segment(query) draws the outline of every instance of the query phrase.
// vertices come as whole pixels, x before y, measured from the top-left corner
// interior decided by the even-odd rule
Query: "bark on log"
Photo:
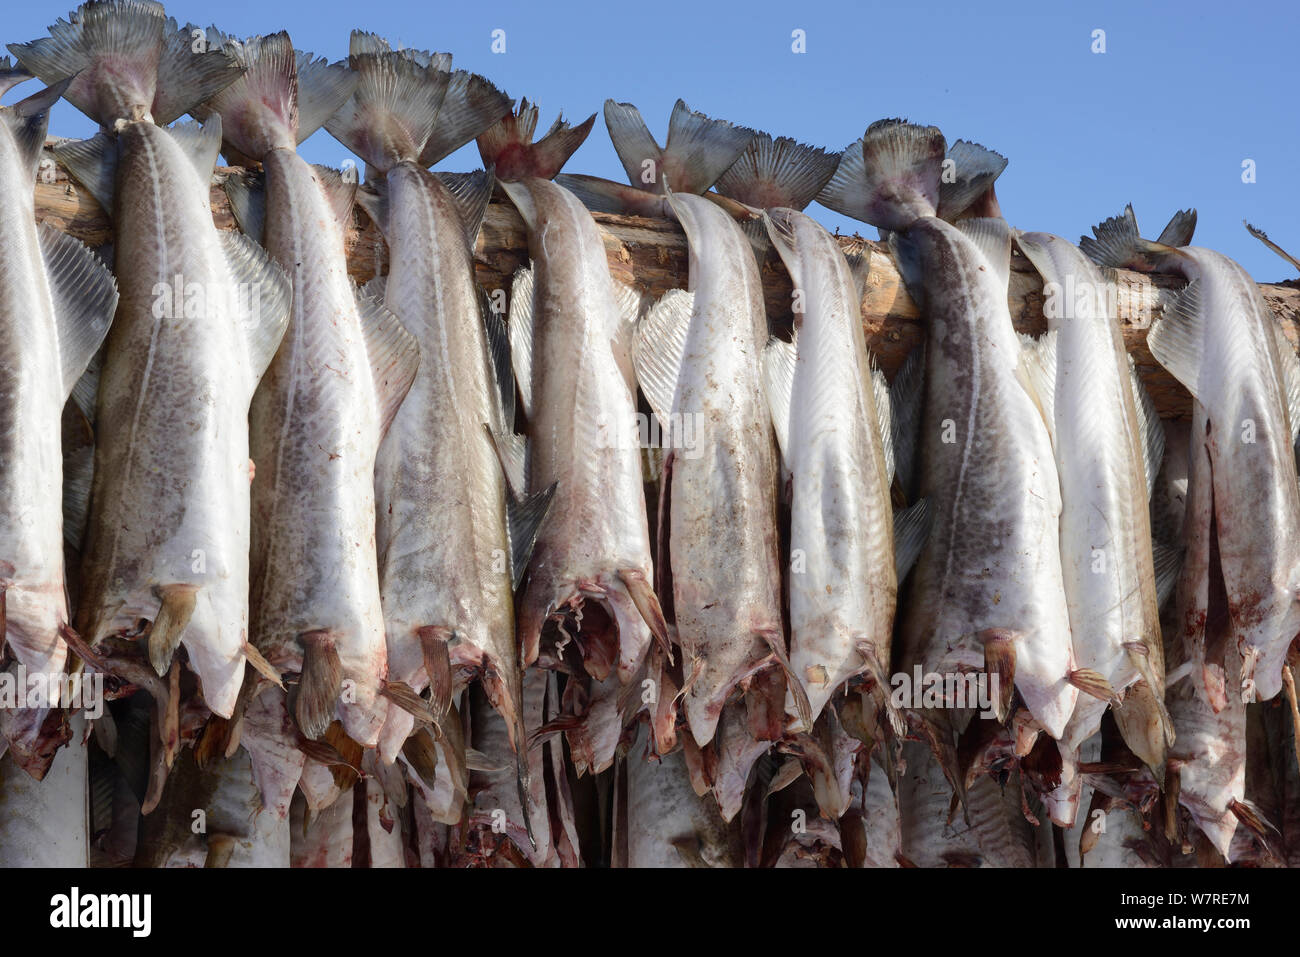
[[[594,217],[602,233],[612,274],[657,296],[672,288],[686,287],[688,273],[686,240],[676,222],[596,213]],[[925,337],[921,318],[882,243],[857,237],[839,237],[846,251],[867,251],[870,256],[870,277],[861,306],[869,348],[890,379],[906,356]],[[1152,357],[1146,345],[1146,332],[1182,282],[1175,278],[1120,271],[1117,275],[1119,316],[1126,345],[1162,416],[1178,418],[1190,415],[1191,397]],[[488,209],[476,252],[477,279],[486,290],[509,289],[510,277],[527,259],[527,239],[523,222],[509,202],[495,197]],[[96,247],[110,240],[110,226],[105,215],[91,195],[67,179],[61,168],[52,178],[47,167],[44,178],[55,180],[36,184],[36,217]],[[1018,330],[1036,335],[1045,329],[1043,283],[1029,262],[1017,254],[1013,258],[1008,298],[1012,317]],[[388,270],[385,240],[359,207],[346,237],[350,273],[359,284]],[[791,322],[791,282],[776,254],[770,253],[761,269],[769,320],[778,328]],[[1300,281],[1261,285],[1260,289],[1293,346],[1300,340]],[[211,202],[215,223],[222,229],[236,228],[225,194],[214,179]]]

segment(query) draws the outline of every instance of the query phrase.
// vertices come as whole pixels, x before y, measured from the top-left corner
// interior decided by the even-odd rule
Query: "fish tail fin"
[[[162,5],[151,0],[109,0],[83,4],[69,21],[60,20],[51,27],[51,36],[9,47],[21,66],[48,83],[73,78],[65,94],[70,103],[109,130],[119,121],[151,120],[161,125],[170,123],[237,79],[242,69],[220,48],[210,48],[205,32],[188,25],[183,28],[165,14]]]
[[[898,119],[885,119],[872,124],[861,139],[850,146],[841,154],[837,170],[816,199],[823,205],[843,214],[891,231],[905,230],[917,218],[934,215],[939,205],[946,145],[942,132],[936,127],[924,127]]]
[[[754,136],[740,156],[717,180],[716,188],[719,193],[753,207],[762,209],[778,207],[802,210],[817,197],[836,170],[840,156],[784,137],[773,138],[765,132]]]
[[[1197,211],[1193,208],[1175,212],[1157,239],[1158,243],[1176,248],[1190,245],[1193,237],[1197,221]]]
[[[1300,260],[1298,260],[1270,239],[1264,231],[1243,220],[1245,226],[1249,233],[1298,270],[1300,270]]]
[[[341,65],[314,67],[309,54],[303,54],[302,65],[311,73],[302,76],[299,71],[300,55],[295,53],[288,32],[282,31],[274,34],[249,38],[244,41],[222,37],[221,46],[246,70],[241,77],[208,100],[198,112],[201,117],[215,112],[221,115],[225,142],[245,157],[260,161],[273,149],[292,149],[313,131],[302,124],[301,100],[308,100],[314,114],[309,120],[318,126],[346,100],[356,83],[356,76]],[[304,97],[304,82],[311,77],[311,95]]]
[[[298,639],[303,648],[302,670],[294,711],[297,724],[305,737],[311,740],[317,740],[324,736],[332,723],[342,689],[343,676],[342,665],[333,634],[324,630],[303,633]]]
[[[485,166],[494,166],[497,179],[503,182],[513,182],[529,177],[551,179],[560,171],[565,163],[586,139],[594,125],[595,113],[575,127],[558,116],[544,137],[534,143],[533,139],[538,117],[538,107],[526,99],[521,99],[518,108],[478,135],[477,144]]]
[[[33,73],[14,63],[9,56],[0,57],[0,96],[4,95],[11,88],[25,81],[33,78]]]
[[[960,139],[947,150],[941,177],[937,215],[951,223],[968,216],[991,217],[1000,215],[994,189],[995,182],[1008,165],[1007,158],[978,144]]]
[[[756,131],[688,109],[683,100],[677,100],[670,118],[666,147],[660,148],[650,133],[639,111],[631,104],[611,100],[605,102],[604,115],[611,140],[631,183],[639,189],[662,194],[671,186],[674,191],[703,194],[734,164],[756,135]]]
[[[1159,271],[1170,260],[1181,256],[1175,248],[1161,243],[1154,243],[1141,237],[1132,205],[1128,204],[1120,215],[1112,217],[1093,227],[1094,237],[1081,237],[1078,245],[1081,251],[1099,265],[1115,268],[1128,268],[1145,272]]]
[[[65,78],[27,97],[8,108],[0,108],[0,119],[8,125],[32,179],[36,176],[43,146],[47,134],[50,108],[63,96],[71,82],[71,78]],[[0,68],[0,86],[4,86],[4,77],[20,74],[18,82],[27,77],[24,71]]]

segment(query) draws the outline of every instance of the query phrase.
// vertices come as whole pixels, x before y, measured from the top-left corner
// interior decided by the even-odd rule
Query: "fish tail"
[[[512,182],[531,177],[552,179],[588,136],[594,124],[595,113],[575,127],[558,116],[544,137],[534,143],[533,139],[538,117],[538,107],[522,98],[516,111],[508,112],[494,125],[480,132],[477,137],[478,148],[485,166],[494,166],[497,179],[503,182]]]
[[[665,193],[670,187],[673,191],[703,194],[734,164],[758,134],[752,129],[735,125],[689,109],[683,100],[677,100],[670,118],[667,144],[661,149],[651,135],[639,111],[631,104],[611,100],[605,102],[604,115],[611,140],[631,183],[640,189],[656,193]]]
[[[841,155],[837,169],[816,199],[828,208],[887,230],[904,230],[918,218],[935,215],[940,201],[940,188],[944,170],[945,142],[942,132],[937,127],[923,127],[898,119],[885,119],[872,124],[862,138],[847,148]]]
[[[165,14],[162,5],[151,0],[102,0],[81,4],[75,16],[52,25],[49,36],[9,47],[21,67],[50,84],[73,78],[64,96],[76,107],[109,131],[120,121],[151,121],[164,126],[190,111],[238,78],[242,69],[226,52],[210,44],[204,31],[191,26],[181,27]]]
[[[1093,227],[1094,237],[1081,237],[1078,245],[1081,251],[1099,265],[1115,268],[1128,268],[1145,272],[1159,271],[1172,260],[1176,262],[1183,255],[1171,246],[1142,239],[1133,209],[1130,203],[1120,215],[1112,217]]]
[[[950,222],[969,217],[986,218],[1002,216],[997,201],[994,186],[996,180],[1007,166],[1008,160],[1000,154],[978,144],[960,139],[948,149],[941,177],[937,215]]]
[[[799,143],[788,137],[774,138],[765,133],[755,135],[739,157],[717,180],[716,189],[721,194],[756,208],[783,208],[802,210],[817,197],[836,170],[840,155]]]
[[[470,141],[510,111],[511,99],[485,79],[465,71],[451,71],[451,55],[412,50],[394,50],[386,41],[372,34],[356,31],[351,36],[349,65],[356,77],[354,90],[339,109],[323,123],[328,131],[375,169],[385,172],[403,161],[428,167]]]
[[[287,32],[283,31],[267,36],[253,37],[243,41],[220,36],[221,47],[246,70],[239,79],[216,94],[202,108],[199,114],[220,113],[226,143],[248,159],[261,160],[273,149],[293,149],[316,130],[349,99],[358,79],[343,63],[332,65],[307,53],[296,52]]]

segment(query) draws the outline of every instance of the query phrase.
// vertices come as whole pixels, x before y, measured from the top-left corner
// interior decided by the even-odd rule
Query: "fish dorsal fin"
[[[265,232],[265,211],[266,207],[265,174],[260,171],[248,171],[241,173],[231,173],[225,177],[223,188],[230,202],[231,208],[237,224],[242,232],[259,243],[264,242]]]
[[[191,161],[200,181],[205,184],[211,180],[222,145],[222,122],[219,114],[213,114],[205,123],[201,124],[195,121],[180,122],[164,129]]]
[[[1037,405],[1045,422],[1054,448],[1058,442],[1055,415],[1055,394],[1057,374],[1057,330],[1052,330],[1037,338],[1023,334],[1020,335],[1021,343],[1020,367],[1023,371],[1026,390]]]
[[[327,120],[343,106],[352,95],[360,77],[349,69],[346,62],[329,63],[326,58],[314,58],[313,54],[303,51],[295,51],[297,82],[297,116],[296,141],[299,145],[325,124]]]
[[[894,450],[895,474],[905,494],[909,494],[915,483],[920,422],[924,399],[925,344],[923,343],[910,352],[896,374],[890,388],[890,401],[892,444]]]
[[[480,231],[495,185],[495,177],[492,168],[466,173],[438,173],[434,174],[449,191],[459,214],[467,246],[472,251],[476,248]]]
[[[1011,245],[1011,236],[1010,227],[1003,218],[971,218],[959,221],[956,226],[979,250],[1004,290],[1008,287],[1009,280]]]
[[[1148,347],[1157,361],[1197,399],[1204,346],[1204,320],[1200,292],[1200,280],[1192,280],[1184,289],[1172,295],[1165,305],[1161,317],[1154,322],[1147,338]]]
[[[915,563],[929,535],[932,517],[928,499],[922,498],[907,508],[896,511],[894,515],[894,549],[897,580],[901,583]]]
[[[98,389],[101,376],[104,350],[102,346],[92,356],[85,370],[74,385],[69,397],[92,427],[96,419]]]
[[[1139,376],[1133,358],[1130,354],[1128,358],[1129,378],[1134,400],[1134,406],[1138,421],[1139,433],[1148,500],[1152,496],[1163,459],[1165,444],[1165,431],[1151,396]]]
[[[1193,237],[1197,221],[1197,211],[1193,208],[1176,212],[1157,239],[1157,243],[1175,248],[1189,246]]]
[[[949,147],[944,162],[944,173],[941,178],[937,216],[953,223],[992,187],[1007,165],[1008,160],[999,154],[978,144],[959,139]]]
[[[230,231],[221,236],[233,287],[232,298],[239,310],[238,322],[245,331],[255,383],[261,378],[276,352],[288,326],[291,307],[291,281],[281,268],[270,259],[258,243],[242,233]]]
[[[380,414],[380,438],[386,434],[415,377],[419,362],[419,348],[416,340],[392,313],[378,300],[358,294],[356,301]]]
[[[873,366],[871,373],[871,382],[875,409],[880,435],[888,482],[892,484],[895,475],[896,463],[893,435],[890,388],[882,370]]]
[[[58,333],[64,399],[70,395],[106,336],[117,305],[118,291],[112,274],[82,242],[45,224],[41,224],[38,233],[53,301]]]
[[[490,307],[486,293],[480,295],[480,307],[485,329],[492,376],[497,403],[499,421],[494,430],[509,431],[513,429],[515,418],[516,389],[512,365],[509,331],[505,318],[498,315]]]
[[[341,229],[346,230],[352,221],[352,211],[358,191],[355,177],[345,176],[340,170],[321,165],[312,165],[311,169],[333,214],[335,221]]]
[[[639,323],[634,336],[633,359],[638,382],[651,408],[664,427],[671,421],[694,303],[694,295],[686,290],[674,289],[665,293]]]
[[[533,414],[532,374],[533,340],[534,280],[532,268],[525,266],[516,271],[512,283],[508,315],[508,327],[511,363],[526,416],[531,418]]]
[[[35,179],[48,127],[50,109],[66,90],[71,81],[70,77],[41,90],[8,108],[0,108],[0,117],[8,122],[19,150],[28,169],[29,179]]]
[[[717,192],[759,209],[781,207],[802,210],[816,198],[837,168],[839,158],[837,154],[802,144],[788,137],[774,138],[764,132],[754,136],[739,157],[718,179],[716,185]]]
[[[764,348],[763,357],[763,373],[764,389],[779,449],[788,469],[789,459],[790,421],[794,375],[797,365],[797,340],[788,342],[772,336]]]
[[[117,162],[117,145],[114,139],[101,132],[88,139],[62,143],[53,147],[52,151],[57,161],[63,165],[74,179],[91,194],[107,215],[112,216]]]

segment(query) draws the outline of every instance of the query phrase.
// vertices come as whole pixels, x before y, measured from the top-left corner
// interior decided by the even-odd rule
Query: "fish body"
[[[890,485],[872,382],[870,362],[863,335],[855,283],[840,245],[819,225],[795,209],[769,209],[769,230],[804,301],[795,321],[796,343],[769,342],[766,358],[769,397],[785,392],[774,380],[788,374],[789,402],[773,402],[773,418],[791,485],[791,567],[787,575],[791,634],[790,663],[809,698],[814,719],[844,680],[869,668],[886,685],[897,587]],[[792,694],[786,709],[795,714]]]
[[[902,626],[903,670],[921,663],[929,672],[950,673],[984,668],[987,651],[980,639],[991,632],[1012,636],[1015,685],[1033,716],[1052,737],[1061,738],[1075,706],[1078,691],[1067,680],[1073,661],[1058,541],[1061,499],[1051,441],[1042,414],[1020,360],[1021,347],[1006,307],[1006,288],[1010,235],[1004,220],[969,219],[959,229],[933,217],[915,221],[900,240],[920,260],[928,327],[926,394],[922,433],[923,493],[931,504],[934,525],[914,570]]]

